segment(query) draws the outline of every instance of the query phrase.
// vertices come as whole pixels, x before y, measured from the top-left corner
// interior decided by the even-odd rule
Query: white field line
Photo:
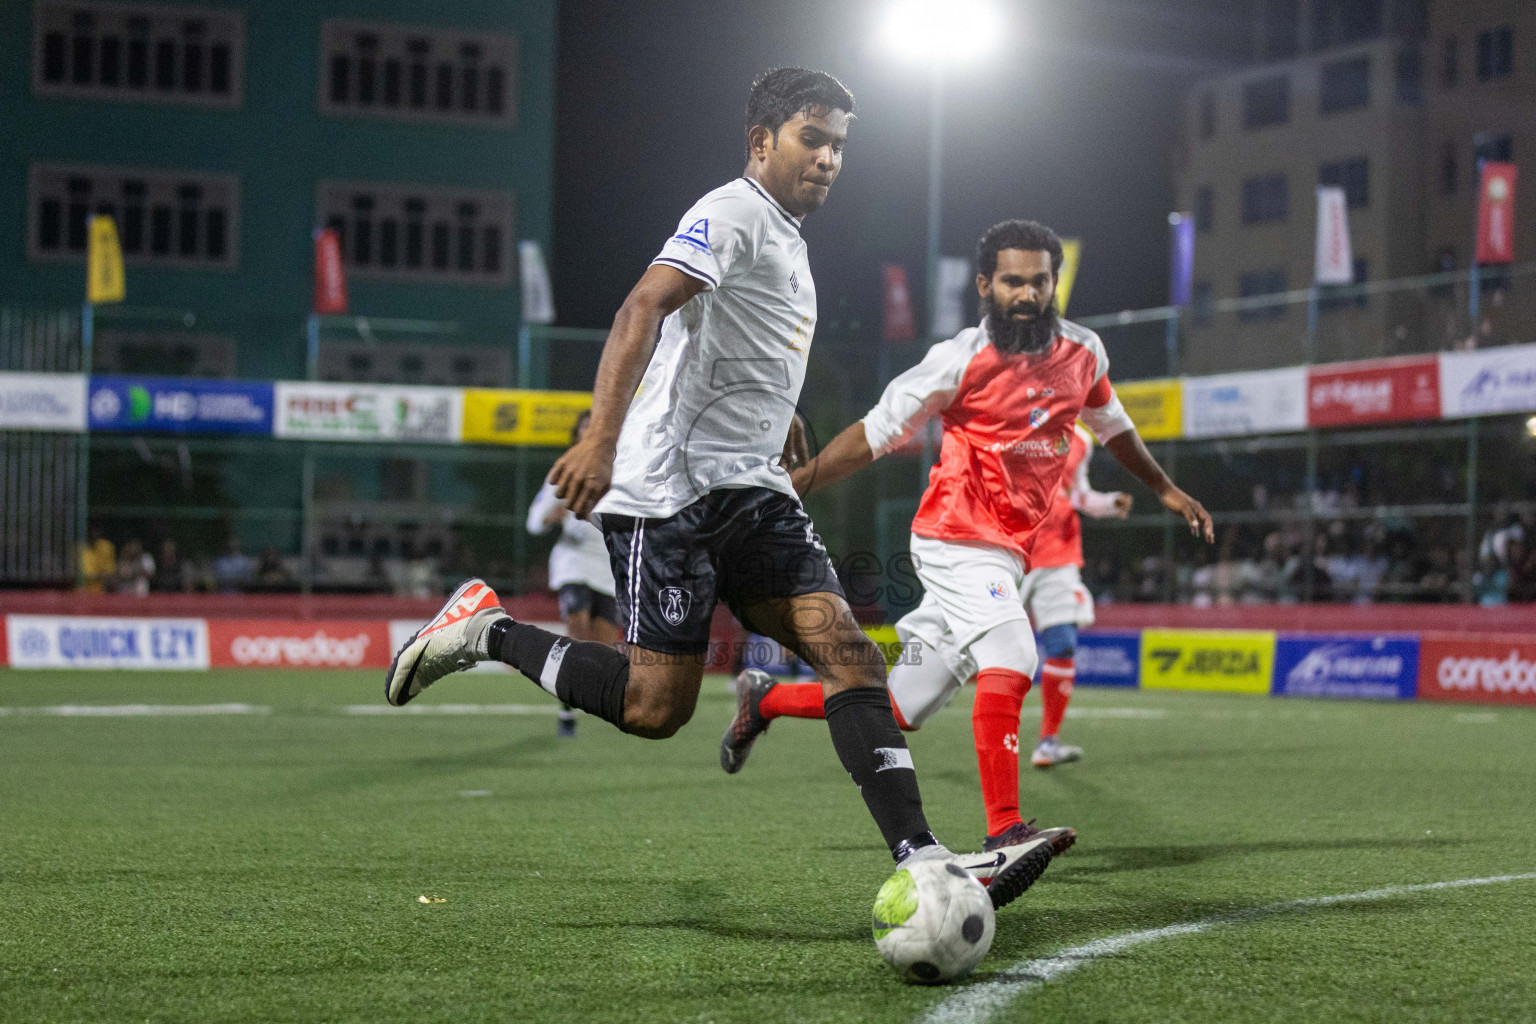
[[[227,704],[173,705],[134,704],[130,705],[77,705],[0,707],[0,715],[37,715],[71,717],[132,717],[242,715],[266,715],[271,713],[271,707],[233,703]]]
[[[555,704],[442,704],[412,705],[402,708],[381,704],[348,705],[343,709],[346,714],[364,716],[383,716],[405,714],[454,716],[479,715],[556,715],[560,709]]]
[[[1088,719],[1160,719],[1170,716],[1167,709],[1127,707],[1069,707],[1066,712],[1066,717]]]
[[[1224,925],[1245,923],[1284,913],[1338,904],[1386,899],[1410,893],[1488,885],[1536,879],[1536,872],[1387,887],[1361,892],[1291,900],[1152,929],[1124,933],[1099,939],[1043,958],[1021,961],[989,979],[956,991],[919,1019],[919,1024],[981,1024],[1017,998],[1099,958],[1115,955],[1129,948],[1179,936],[1200,933]]]

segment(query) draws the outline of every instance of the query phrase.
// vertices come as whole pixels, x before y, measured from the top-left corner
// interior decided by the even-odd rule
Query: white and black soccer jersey
[[[654,353],[625,418],[616,451],[611,488],[595,507],[597,512],[649,518],[667,518],[715,489],[761,487],[794,496],[787,474],[777,465],[801,389],[816,319],[815,289],[798,221],[753,181],[742,177],[712,191],[690,209],[653,263],[673,267],[703,282],[704,290],[664,320]]]
[[[567,514],[557,526],[561,533],[549,555],[549,588],[556,591],[569,584],[585,585],[601,595],[614,596],[615,588],[607,551],[601,530],[591,522]],[[540,535],[553,528],[545,524],[545,517],[561,503],[554,484],[546,482],[530,504],[527,522],[528,533]]]

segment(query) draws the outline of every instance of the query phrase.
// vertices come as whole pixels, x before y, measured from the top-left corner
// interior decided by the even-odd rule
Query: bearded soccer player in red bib
[[[1080,417],[1110,452],[1209,544],[1212,522],[1201,504],[1175,486],[1146,449],[1110,384],[1106,351],[1096,333],[1057,317],[1053,298],[1063,253],[1059,236],[1039,223],[1013,220],[997,224],[981,238],[977,257],[982,323],[932,347],[922,362],[890,382],[877,406],[792,476],[798,492],[832,484],[906,443],[934,415],[943,425],[942,449],[912,526],[911,553],[926,594],[920,607],[896,624],[904,643],[924,642],[918,657],[903,656],[888,682],[900,726],[916,730],[970,676],[977,678],[973,728],[987,820],[986,852],[1047,837],[1058,854],[1076,839],[1072,828],[1036,829],[1019,810],[1019,734],[1021,706],[1040,661],[1025,602],[1032,549],[1062,490]],[[775,717],[821,717],[821,687],[816,684],[778,684],[761,672],[748,672],[738,684],[738,714],[722,740],[721,765],[729,772],[740,770],[755,740]]]

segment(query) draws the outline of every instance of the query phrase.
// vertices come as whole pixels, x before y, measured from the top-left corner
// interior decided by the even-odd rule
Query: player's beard
[[[993,345],[1004,354],[1038,354],[1048,350],[1057,332],[1059,317],[1053,296],[1046,308],[1027,320],[1015,320],[997,305],[990,294],[980,299],[980,313],[987,324]],[[1023,308],[1026,312],[1039,310],[1031,302],[1012,306],[1012,312]]]

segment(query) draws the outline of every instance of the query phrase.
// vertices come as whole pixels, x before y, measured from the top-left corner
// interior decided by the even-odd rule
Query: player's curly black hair
[[[761,125],[777,136],[779,129],[797,114],[808,109],[842,110],[854,114],[855,101],[848,88],[830,74],[810,69],[788,67],[771,69],[756,79],[751,88],[745,111],[745,130],[749,137],[752,128]]]
[[[987,230],[978,242],[976,256],[978,272],[990,279],[996,271],[998,253],[1005,249],[1032,251],[1046,250],[1050,255],[1053,277],[1058,274],[1064,258],[1061,239],[1052,229],[1038,222],[1013,219],[998,223]]]

